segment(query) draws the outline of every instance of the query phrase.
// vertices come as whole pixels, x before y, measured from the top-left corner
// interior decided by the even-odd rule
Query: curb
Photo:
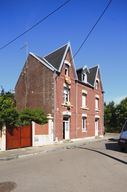
[[[77,147],[78,146],[84,145],[87,144],[94,142],[98,142],[105,141],[111,138],[112,137],[102,137],[104,138],[100,138],[89,140],[85,140],[75,141],[71,142],[73,141],[66,143],[58,143],[53,145],[55,146],[51,147],[52,145],[48,147],[48,149],[41,148],[43,149],[39,151],[35,151],[35,152],[31,150],[31,152],[27,153],[27,148],[22,154],[18,154],[18,152],[17,150],[17,154],[9,154],[5,156],[1,157],[0,156],[0,161],[7,161],[21,158],[28,157],[40,154],[48,153],[49,152],[69,149],[73,149]]]

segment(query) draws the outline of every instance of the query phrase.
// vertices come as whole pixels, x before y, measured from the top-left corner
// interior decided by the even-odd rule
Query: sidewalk
[[[9,160],[16,159],[24,157],[31,156],[39,154],[46,153],[52,151],[62,150],[66,149],[70,147],[73,147],[85,144],[91,142],[95,142],[100,141],[107,140],[111,138],[118,138],[118,134],[106,134],[103,138],[89,139],[83,139],[75,141],[70,141],[62,143],[58,143],[50,145],[46,145],[37,147],[30,147],[15,149],[10,150],[6,151],[1,151],[0,154],[0,161],[5,161]]]

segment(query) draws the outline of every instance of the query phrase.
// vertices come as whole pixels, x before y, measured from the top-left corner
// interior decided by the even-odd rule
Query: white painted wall
[[[2,128],[2,136],[0,138],[0,149],[1,151],[5,151],[6,149],[6,127],[5,124]]]
[[[47,119],[48,117],[48,135],[35,135],[35,122],[32,122],[32,146],[40,146],[49,144],[53,144],[53,118],[49,113]]]

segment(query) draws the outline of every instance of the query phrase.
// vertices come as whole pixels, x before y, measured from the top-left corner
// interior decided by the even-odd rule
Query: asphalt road
[[[39,154],[35,156],[26,157],[24,158],[7,161],[0,161],[0,192],[8,192],[12,191],[21,192],[85,192],[121,192],[119,191],[126,192],[127,190],[127,153],[123,153],[118,150],[117,142],[113,139],[109,141],[93,142],[89,143],[60,149],[57,151],[51,151],[47,153],[43,154]]]

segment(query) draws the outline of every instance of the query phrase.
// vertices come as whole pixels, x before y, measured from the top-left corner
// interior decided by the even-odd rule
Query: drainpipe
[[[103,105],[103,112],[102,112],[102,126],[101,126],[102,128],[101,128],[101,135],[104,135],[105,132],[105,127],[104,127],[104,93],[102,93],[102,105]],[[103,126],[103,127],[102,126]]]
[[[25,99],[24,97],[25,101],[25,110],[27,108],[28,98],[28,69],[27,71],[28,67],[28,60],[27,58],[23,72],[25,80]]]
[[[76,139],[77,137],[77,120],[78,116],[77,118],[78,111],[77,113],[78,110],[77,107],[78,109],[77,101],[78,103],[78,83],[76,81]]]
[[[57,75],[55,70],[53,75],[54,83],[54,121],[53,134],[53,139],[55,142],[56,136],[56,83]]]

